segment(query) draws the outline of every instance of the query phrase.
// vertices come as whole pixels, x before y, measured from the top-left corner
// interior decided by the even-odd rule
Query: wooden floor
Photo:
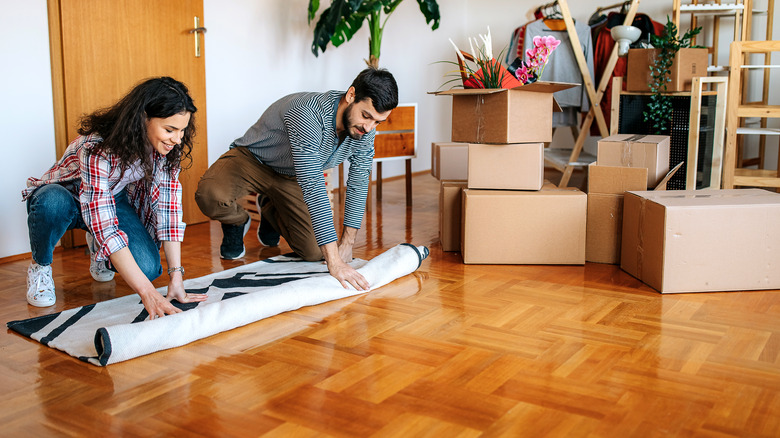
[[[384,183],[384,199],[369,212],[355,255],[368,259],[401,242],[430,246],[431,254],[418,271],[373,293],[287,313],[180,347],[99,369],[6,330],[0,337],[0,436],[186,436],[373,437],[579,436],[612,437],[639,436],[780,437],[780,291],[660,295],[612,265],[558,266],[465,266],[457,253],[442,253],[438,243],[438,184],[429,174],[414,177],[414,207],[406,209],[402,179]],[[102,284],[91,281],[83,248],[57,252],[54,265],[58,302],[54,308],[36,310],[25,302],[25,261],[0,264],[0,318],[4,323],[129,294],[121,279]],[[213,223],[188,227],[183,260],[190,278],[277,255],[281,249],[261,249],[250,229],[246,258],[227,262],[217,256],[222,231]]]

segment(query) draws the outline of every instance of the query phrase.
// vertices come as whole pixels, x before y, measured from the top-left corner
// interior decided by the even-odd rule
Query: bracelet
[[[169,276],[174,272],[179,271],[177,272],[181,272],[182,276],[184,276],[185,271],[183,267],[179,266],[180,267],[169,267],[167,271]]]

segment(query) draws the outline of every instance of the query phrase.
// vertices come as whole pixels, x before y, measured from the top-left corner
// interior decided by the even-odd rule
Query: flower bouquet
[[[547,63],[550,55],[553,51],[561,42],[552,36],[535,36],[533,39],[533,46],[524,53],[529,60],[525,61],[519,57],[508,67],[508,71],[514,75],[522,84],[526,84],[535,82],[540,78]]]
[[[552,51],[559,45],[560,41],[551,36],[538,36],[533,39],[534,47],[526,51],[527,62],[519,57],[506,69],[493,55],[491,34],[489,27],[486,35],[479,34],[482,44],[475,38],[469,38],[469,45],[473,55],[461,51],[451,39],[449,40],[456,51],[458,58],[459,73],[463,81],[463,88],[514,88],[537,81],[541,75]],[[500,54],[498,58],[504,58]]]
[[[492,48],[492,39],[489,27],[486,35],[479,34],[482,44],[475,38],[468,39],[472,55],[461,51],[450,38],[449,41],[455,49],[458,57],[458,65],[464,88],[514,88],[522,85],[501,63],[494,58]]]

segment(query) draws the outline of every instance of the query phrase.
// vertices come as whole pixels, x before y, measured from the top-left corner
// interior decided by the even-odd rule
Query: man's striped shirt
[[[357,140],[347,137],[340,145],[336,131],[336,118],[338,103],[345,92],[332,90],[324,93],[306,92],[288,95],[273,103],[244,135],[234,141],[231,147],[247,147],[262,162],[281,174],[296,177],[301,189],[310,214],[316,239],[319,246],[338,240],[327,194],[323,172],[349,160],[350,164],[346,188],[344,225],[359,229],[363,218],[374,151],[374,130]]]

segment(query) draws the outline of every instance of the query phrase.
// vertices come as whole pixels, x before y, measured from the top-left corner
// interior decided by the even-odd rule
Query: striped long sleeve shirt
[[[336,118],[338,103],[345,92],[332,90],[324,93],[306,92],[288,95],[273,103],[244,135],[234,141],[231,147],[247,147],[262,162],[281,174],[295,177],[302,190],[304,201],[308,207],[317,244],[321,246],[338,240],[327,194],[323,172],[348,160],[350,164],[347,182],[343,225],[359,229],[363,218],[374,151],[374,141],[375,131],[371,131],[358,140],[347,137],[340,145],[336,131]]]

